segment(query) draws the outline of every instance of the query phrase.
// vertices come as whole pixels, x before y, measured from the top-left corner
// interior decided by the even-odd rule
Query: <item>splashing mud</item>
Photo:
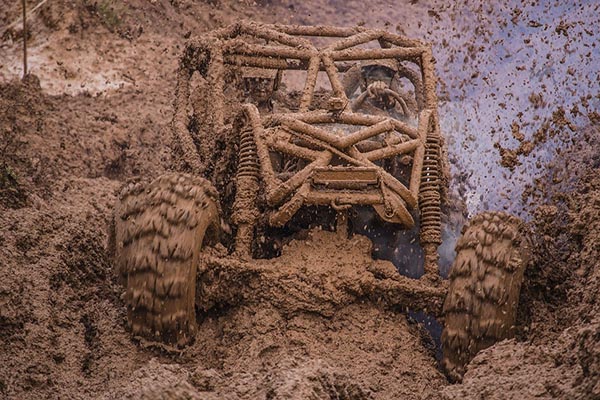
[[[20,16],[19,2],[0,2],[0,324],[0,398],[32,398],[338,398],[357,399],[598,398],[600,303],[598,200],[600,196],[599,122],[600,92],[598,33],[600,10],[598,2],[461,2],[413,1],[400,5],[378,0],[365,7],[364,1],[262,1],[258,3],[218,1],[62,1],[48,1],[30,20],[31,71],[36,75],[22,83],[8,82],[20,75],[20,32],[4,29]],[[530,220],[537,233],[537,262],[526,274],[519,311],[516,338],[484,350],[469,364],[463,384],[450,385],[436,367],[434,340],[421,323],[376,300],[361,297],[352,279],[334,274],[308,275],[284,269],[285,279],[298,279],[310,288],[310,279],[342,279],[348,304],[341,305],[335,295],[315,307],[319,312],[284,315],[279,308],[263,304],[215,309],[202,317],[197,341],[183,352],[133,339],[125,325],[125,309],[112,264],[104,249],[117,188],[134,176],[156,177],[173,166],[168,136],[177,57],[187,37],[243,18],[269,22],[380,27],[432,42],[436,59],[443,130],[452,166],[452,191],[466,202],[469,215],[487,209],[505,209]],[[397,245],[406,239],[385,231],[373,240],[376,255],[400,266],[420,262]],[[453,260],[453,243],[464,221],[461,211],[448,223],[440,253]],[[294,297],[319,303],[306,291]],[[383,274],[361,271],[379,282]]]

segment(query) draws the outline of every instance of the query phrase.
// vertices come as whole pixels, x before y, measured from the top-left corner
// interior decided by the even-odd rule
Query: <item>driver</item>
[[[399,66],[396,59],[381,59],[364,61],[350,68],[344,76],[342,81],[346,95],[350,100],[351,111],[372,115],[380,115],[397,119],[405,122],[411,119],[413,115],[407,104],[414,105],[410,98],[400,87],[398,80],[398,72]],[[386,161],[386,167],[391,174],[400,180],[403,184],[407,185],[410,179],[412,156],[404,155]],[[382,147],[386,142],[397,143],[399,134],[395,133],[390,137],[378,136],[357,145],[360,151],[364,152]]]
[[[409,118],[410,114],[405,97],[398,88],[394,79],[397,75],[398,65],[396,60],[388,59],[364,61],[359,66],[355,66],[348,70],[344,77],[343,82],[345,93],[351,101],[351,110],[373,115],[382,115],[391,116],[398,119],[404,120]],[[357,96],[353,96],[359,86],[361,93]]]
[[[276,70],[251,67],[244,67],[242,71],[242,88],[245,102],[250,102],[257,106],[260,112],[268,112],[273,111],[273,96],[279,86],[280,76]]]

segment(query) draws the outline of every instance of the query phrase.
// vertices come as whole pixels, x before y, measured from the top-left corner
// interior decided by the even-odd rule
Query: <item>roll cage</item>
[[[212,132],[226,132],[225,102],[226,70],[247,67],[261,68],[282,71],[305,71],[305,78],[296,109],[290,111],[261,113],[255,105],[246,103],[242,108],[247,127],[240,134],[240,146],[236,180],[236,206],[256,203],[259,187],[263,188],[264,201],[268,210],[266,219],[271,226],[284,226],[303,205],[327,205],[339,210],[355,205],[371,205],[384,220],[410,228],[414,226],[416,216],[420,225],[420,241],[426,253],[426,270],[437,267],[437,247],[440,242],[441,144],[435,88],[436,82],[430,45],[384,31],[359,27],[348,27],[267,25],[250,22],[241,22],[188,41],[181,63],[178,78],[173,127],[184,149],[187,163],[200,175],[205,167],[195,153],[193,140],[188,135],[189,118],[187,108],[192,74],[197,71],[205,80],[211,111],[207,117]],[[341,76],[360,61],[376,59],[397,59],[402,74],[413,84],[417,111],[415,126],[392,116],[372,115],[351,111]],[[243,242],[241,248],[249,247],[258,212],[239,209],[234,211],[234,221],[238,226],[238,241]],[[403,183],[381,165],[401,155],[410,155],[412,160],[408,179]],[[300,168],[283,178],[273,163],[273,153],[302,160]],[[324,72],[331,89],[321,103],[315,102],[318,72]],[[332,128],[332,124],[336,126],[351,126],[350,132]],[[378,140],[378,147],[360,145]],[[418,68],[407,68],[407,63]]]

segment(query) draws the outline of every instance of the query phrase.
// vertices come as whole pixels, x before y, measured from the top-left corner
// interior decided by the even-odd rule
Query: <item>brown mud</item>
[[[126,310],[122,287],[107,250],[109,225],[118,191],[126,181],[137,176],[156,177],[178,161],[171,159],[170,123],[177,62],[185,38],[243,17],[266,22],[327,23],[341,25],[362,23],[395,27],[395,22],[418,17],[433,25],[446,10],[417,2],[404,8],[374,2],[380,13],[365,13],[360,2],[348,2],[340,12],[338,2],[276,2],[175,1],[81,2],[48,1],[30,21],[31,76],[22,82],[11,81],[20,68],[19,28],[4,29],[19,17],[18,2],[0,1],[0,211],[0,397],[12,399],[30,398],[173,398],[270,398],[413,399],[600,398],[600,214],[600,172],[597,111],[590,110],[592,127],[576,130],[574,143],[524,193],[532,205],[532,228],[536,232],[535,265],[527,270],[519,307],[516,337],[482,351],[468,366],[463,383],[451,385],[440,371],[435,358],[435,346],[426,330],[385,300],[386,290],[378,301],[366,282],[377,287],[390,273],[391,263],[380,272],[369,268],[364,245],[335,250],[315,243],[311,257],[339,255],[332,268],[295,257],[293,241],[282,257],[282,268],[273,271],[258,263],[250,269],[268,289],[263,297],[244,298],[244,292],[213,293],[217,297],[230,296],[230,306],[201,314],[195,342],[180,351],[133,338],[126,326]],[[531,153],[516,127],[505,129],[516,134],[521,159]],[[558,117],[551,129],[568,130]],[[361,268],[350,268],[347,259],[362,264]],[[304,288],[288,294],[287,288]],[[320,240],[333,233],[321,232]]]

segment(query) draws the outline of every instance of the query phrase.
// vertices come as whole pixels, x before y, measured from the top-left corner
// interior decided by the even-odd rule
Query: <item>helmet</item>
[[[393,59],[377,59],[373,60],[367,60],[360,62],[361,70],[363,77],[367,78],[370,74],[374,73],[387,75],[387,78],[390,79],[397,73],[398,69],[398,64],[397,60]]]
[[[271,82],[272,88],[273,91],[277,90],[279,86],[281,79],[281,71],[279,70],[263,68],[251,67],[242,67],[242,77],[243,81],[247,82],[246,84],[251,81],[257,82],[261,81],[265,84],[267,81]]]
[[[277,70],[261,68],[253,67],[243,67],[242,72],[242,77],[245,79],[268,79],[272,80],[276,78],[277,74]]]
[[[271,102],[271,98],[273,94],[278,88],[280,77],[278,70],[250,67],[242,67],[242,89],[246,97],[256,104],[267,104]]]

